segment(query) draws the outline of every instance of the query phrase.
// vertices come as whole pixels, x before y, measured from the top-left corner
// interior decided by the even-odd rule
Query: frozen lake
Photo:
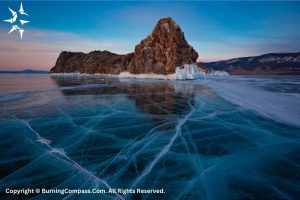
[[[300,76],[245,77],[241,76],[207,77],[201,80],[187,81],[174,81],[108,78],[103,76],[79,75],[52,76],[48,75],[20,75],[6,74],[0,76],[0,189],[2,197],[16,199],[3,192],[6,188],[39,188],[106,189],[111,188],[138,189],[165,189],[163,194],[72,194],[30,194],[26,198],[39,199],[100,199],[206,199],[210,200],[229,199],[300,199]]]

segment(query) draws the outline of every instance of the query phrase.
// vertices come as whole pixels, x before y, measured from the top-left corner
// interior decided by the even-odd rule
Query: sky
[[[115,53],[124,54],[134,51],[135,45],[152,32],[155,25],[160,18],[167,17],[172,17],[184,32],[186,40],[195,48],[199,55],[198,61],[208,62],[246,56],[252,56],[276,52],[300,52],[300,1],[251,1],[167,1],[163,2],[153,1],[128,1],[23,1],[23,7],[28,16],[18,14],[19,18],[30,22],[19,27],[25,29],[22,41],[19,32],[15,31],[7,35],[13,24],[2,21],[12,17],[8,7],[18,12],[20,5],[20,1],[0,1],[0,70],[11,70],[36,69],[49,70],[55,63],[58,56],[61,51],[89,52],[95,50],[107,50]]]

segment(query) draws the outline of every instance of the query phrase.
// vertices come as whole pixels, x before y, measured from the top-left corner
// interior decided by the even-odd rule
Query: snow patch
[[[262,63],[267,62],[274,62],[278,63],[293,62],[300,62],[300,56],[296,57],[290,56],[278,57],[280,56],[273,56],[275,57],[270,57],[258,59],[260,60],[258,61]]]
[[[293,62],[300,62],[300,55],[296,57],[293,59]]]
[[[227,61],[224,62],[227,64],[231,64],[237,62],[239,62],[241,60],[238,58],[234,59],[231,59]]]

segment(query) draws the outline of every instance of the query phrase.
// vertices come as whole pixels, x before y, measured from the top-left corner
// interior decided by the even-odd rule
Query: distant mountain
[[[48,74],[49,72],[50,71],[40,70],[36,70],[26,69],[28,70],[15,71],[3,70],[5,71],[0,71],[0,73],[5,74],[11,73],[16,74]]]
[[[213,62],[205,63],[205,67],[216,70],[223,70],[228,72],[233,75],[300,75],[300,52],[297,53],[275,53],[265,54],[260,56],[236,58],[228,60],[222,61]]]

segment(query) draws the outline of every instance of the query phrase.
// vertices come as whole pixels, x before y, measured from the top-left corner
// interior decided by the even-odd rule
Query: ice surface
[[[209,86],[221,96],[227,100],[233,103],[247,108],[255,111],[266,117],[285,123],[300,127],[300,98],[299,94],[291,95],[290,93],[269,91],[261,87],[260,80],[264,79],[262,78],[257,79],[253,78],[251,79],[247,78],[242,81],[240,77],[237,83],[236,77],[232,77],[228,79],[224,78],[220,79],[219,77],[218,81],[213,80],[213,81],[208,80],[207,83]],[[269,79],[267,85],[264,81],[263,86],[272,85],[279,81],[273,81]],[[294,88],[298,87],[296,82]]]
[[[130,79],[113,77],[84,75],[38,76],[28,76],[0,77],[0,89],[2,97],[17,93],[23,93],[28,95],[21,98],[15,98],[0,103],[0,151],[0,181],[1,199],[13,199],[2,191],[6,188],[73,188],[92,189],[123,188],[164,189],[165,193],[161,195],[153,194],[100,194],[96,195],[58,194],[30,195],[25,198],[46,200],[61,199],[218,199],[298,199],[300,195],[300,166],[299,121],[293,119],[299,117],[299,78],[295,77],[216,77],[212,76],[196,81],[156,80]],[[39,80],[36,86],[29,84],[31,79]],[[283,117],[278,114],[282,110],[286,110]],[[287,103],[295,109],[291,110]]]

